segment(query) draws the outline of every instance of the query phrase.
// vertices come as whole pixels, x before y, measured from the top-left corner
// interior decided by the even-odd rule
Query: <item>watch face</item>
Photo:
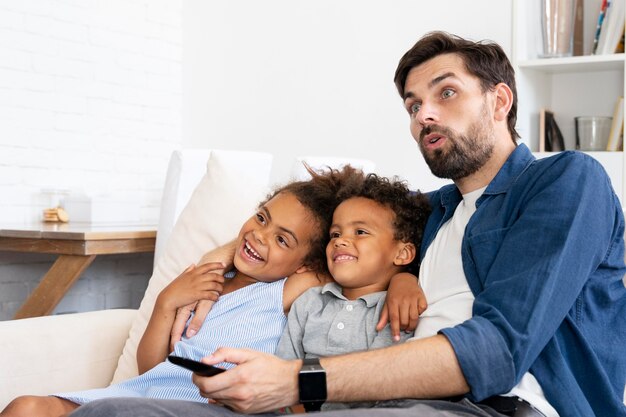
[[[317,371],[301,372],[299,376],[300,402],[313,401],[325,401],[327,396],[326,387],[326,375],[324,370]]]

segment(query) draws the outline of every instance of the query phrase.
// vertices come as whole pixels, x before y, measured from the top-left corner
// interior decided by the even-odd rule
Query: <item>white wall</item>
[[[141,220],[156,223],[167,162],[172,149],[180,147],[182,126],[182,0],[2,0],[0,4],[0,196],[0,223],[38,221],[49,199],[42,196],[41,190],[52,188],[97,194],[139,206]],[[152,256],[144,254],[99,257],[70,291],[54,312],[58,313],[122,307],[138,307],[152,268]],[[0,253],[0,320],[10,319],[54,260],[55,256]]]
[[[182,48],[182,0],[3,0],[0,4],[0,196],[0,218],[3,223],[10,221],[39,220],[41,211],[47,201],[41,198],[41,189],[53,188],[102,194],[118,199],[127,199],[140,206],[142,218],[153,221],[157,219],[163,179],[169,154],[181,142]]]
[[[281,0],[262,1],[250,0],[186,0],[183,5],[183,142],[186,146],[262,150],[275,153],[274,180],[285,180],[297,155],[328,155],[368,158],[375,161],[379,172],[385,175],[400,175],[416,187],[429,190],[442,182],[432,177],[409,133],[409,121],[392,81],[398,59],[427,31],[441,29],[474,39],[491,39],[499,42],[509,54],[511,49],[511,0],[455,0],[437,1],[395,0],[391,2],[368,0],[325,0],[307,1]]]

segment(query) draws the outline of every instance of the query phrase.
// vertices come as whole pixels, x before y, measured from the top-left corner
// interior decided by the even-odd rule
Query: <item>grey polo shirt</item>
[[[375,330],[384,303],[386,292],[378,292],[362,296],[355,300],[349,300],[343,296],[341,287],[335,283],[329,283],[322,287],[315,287],[308,290],[295,300],[289,313],[287,325],[277,347],[276,355],[286,359],[297,359],[337,355],[357,351],[385,347],[393,344],[390,326],[386,326],[380,333]],[[323,406],[323,410],[354,407],[368,407],[367,403],[328,403]],[[413,335],[402,333],[400,343]]]

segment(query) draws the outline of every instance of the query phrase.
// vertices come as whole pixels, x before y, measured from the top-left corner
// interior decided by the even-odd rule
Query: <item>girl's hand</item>
[[[427,307],[427,302],[424,294],[415,276],[409,273],[404,272],[394,275],[391,279],[387,293],[385,304],[382,310],[380,319],[376,327],[377,331],[382,330],[389,321],[390,323],[392,335],[395,341],[400,341],[400,331],[410,332],[415,330],[420,315]]]
[[[216,301],[223,289],[224,278],[221,273],[224,267],[222,263],[209,263],[198,266],[192,265],[163,289],[157,298],[156,305],[160,308],[169,311],[174,311],[181,307],[189,305],[203,299]]]

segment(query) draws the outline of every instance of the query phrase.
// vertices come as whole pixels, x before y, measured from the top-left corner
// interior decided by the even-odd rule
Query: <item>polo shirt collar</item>
[[[353,300],[348,300],[342,293],[342,289],[336,282],[332,282],[324,285],[321,291],[322,295],[327,293],[331,294],[337,298],[347,301],[355,301]],[[364,301],[367,307],[372,307],[376,306],[381,297],[385,295],[386,291],[377,292],[364,295],[357,298]]]

